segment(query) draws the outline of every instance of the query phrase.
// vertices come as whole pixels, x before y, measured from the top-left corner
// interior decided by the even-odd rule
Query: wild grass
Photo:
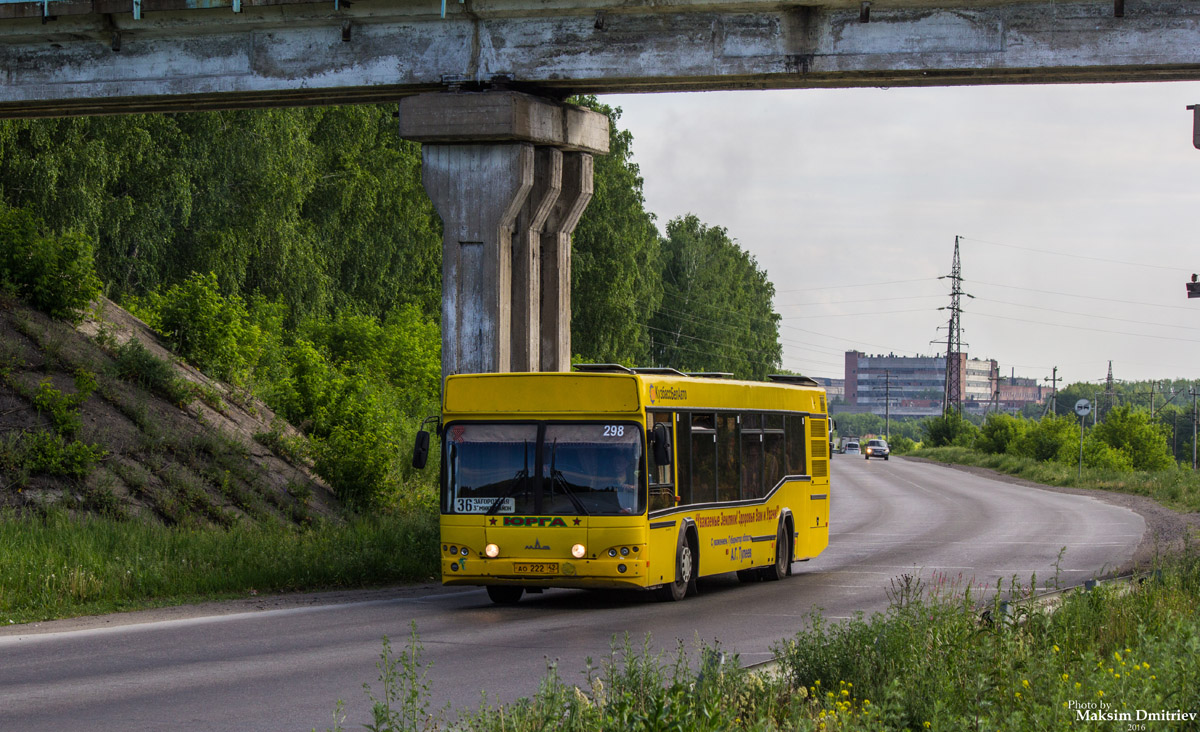
[[[40,518],[0,513],[0,547],[4,547],[4,561],[0,563],[0,623],[19,623],[269,592],[366,587],[427,580],[437,572],[437,517],[421,514],[356,518],[343,523],[317,522],[303,528],[238,520],[227,529],[176,527],[99,517],[71,517],[64,511],[52,511]]]
[[[938,462],[983,467],[1046,485],[1086,488],[1148,496],[1166,506],[1179,511],[1189,512],[1200,511],[1200,474],[1184,467],[1152,472],[1117,472],[1084,467],[1080,478],[1078,465],[1052,461],[1041,461],[1005,454],[988,454],[961,447],[922,448],[913,455]]]
[[[716,648],[701,645],[688,654],[681,645],[673,655],[653,652],[648,639],[641,649],[615,642],[611,654],[574,684],[551,664],[535,695],[502,706],[483,703],[474,711],[429,711],[427,674],[415,625],[407,649],[395,654],[386,639],[379,664],[381,695],[367,686],[373,721],[365,728],[378,731],[446,729],[486,732],[673,730],[839,730],[885,732],[908,730],[1010,730],[1091,728],[1097,721],[1087,713],[1128,714],[1130,726],[1108,720],[1096,729],[1200,729],[1200,716],[1163,723],[1138,714],[1200,713],[1200,620],[1193,609],[1200,603],[1200,559],[1194,552],[1171,560],[1142,583],[1101,585],[1091,592],[1071,592],[1053,614],[1030,603],[1001,604],[1001,597],[1027,596],[1029,589],[1014,585],[981,605],[966,589],[949,584],[902,583],[886,612],[833,624],[813,614],[804,630],[776,644],[774,670],[753,673]],[[342,730],[344,703],[339,702],[331,730]]]

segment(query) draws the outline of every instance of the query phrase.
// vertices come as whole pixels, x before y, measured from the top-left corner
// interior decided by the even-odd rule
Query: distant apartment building
[[[940,414],[946,391],[946,356],[919,356],[871,355],[856,351],[845,353],[844,399],[848,411],[883,413],[888,402],[893,416]],[[972,359],[965,353],[951,354],[951,362],[958,372],[958,380],[964,411],[983,411],[998,400],[1009,410],[1043,398],[1033,379],[1007,380],[999,378],[997,361],[993,360]]]

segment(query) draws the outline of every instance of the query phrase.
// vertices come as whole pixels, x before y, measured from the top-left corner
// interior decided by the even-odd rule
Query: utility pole
[[[1110,413],[1114,405],[1115,397],[1114,378],[1112,368],[1112,361],[1109,359],[1108,366],[1108,372],[1106,382],[1106,389],[1105,396],[1107,397],[1108,405],[1108,410]]]
[[[890,441],[890,369],[885,369],[885,440]]]
[[[1197,468],[1197,392],[1196,387],[1189,387],[1188,392],[1193,398],[1193,406],[1191,415],[1193,431],[1193,451],[1192,468],[1194,472]]]
[[[1057,366],[1053,367],[1053,376],[1044,378],[1044,381],[1051,381],[1052,385],[1052,393],[1050,399],[1047,403],[1047,410],[1044,410],[1043,418],[1046,414],[1046,413],[1052,409],[1057,416],[1056,407],[1057,381]]]

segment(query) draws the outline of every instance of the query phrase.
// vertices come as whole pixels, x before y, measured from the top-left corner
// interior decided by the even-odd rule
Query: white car
[[[847,442],[844,447],[844,454],[852,454],[856,455],[860,454],[860,448],[859,443],[855,442]]]

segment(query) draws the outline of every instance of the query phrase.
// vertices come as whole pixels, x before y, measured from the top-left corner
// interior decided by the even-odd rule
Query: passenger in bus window
[[[616,475],[615,484],[617,488],[617,495],[621,514],[628,514],[638,513],[638,465],[632,454],[621,452],[615,460]]]

